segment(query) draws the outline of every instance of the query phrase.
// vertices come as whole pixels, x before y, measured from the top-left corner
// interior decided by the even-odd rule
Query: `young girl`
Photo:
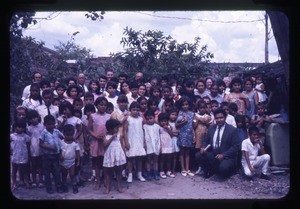
[[[64,103],[62,103],[59,108],[59,112],[60,116],[57,119],[58,125],[57,123],[57,127],[61,132],[63,127],[63,126],[67,124],[70,124],[74,126],[75,130],[75,132],[74,139],[77,143],[79,138],[82,133],[82,120],[74,116],[74,107],[71,103],[67,102]]]
[[[178,101],[178,108],[180,109],[178,118],[176,121],[176,127],[177,127],[179,131],[178,138],[178,144],[180,147],[180,154],[181,174],[184,176],[194,176],[194,175],[190,170],[189,168],[190,164],[190,152],[191,150],[194,146],[194,133],[193,122],[195,119],[196,121],[194,112],[193,112],[189,110],[190,104],[190,100],[187,96],[182,96]]]
[[[24,179],[23,180],[25,184],[26,188],[30,188],[29,179],[28,180],[27,169],[28,158],[29,154],[30,138],[25,132],[26,128],[26,120],[24,117],[23,119],[19,119],[15,121],[14,126],[14,133],[10,134],[11,159],[12,167],[12,182],[11,189],[13,190],[17,188],[17,172],[19,172],[20,180]]]
[[[22,106],[26,107],[28,109],[34,109],[38,106],[43,104],[43,101],[40,92],[40,87],[38,83],[32,83],[30,87],[30,94],[28,98],[23,101]]]
[[[163,178],[169,177],[174,178],[175,176],[171,171],[171,161],[173,158],[173,152],[174,154],[173,147],[173,141],[171,137],[172,132],[170,127],[168,123],[169,117],[167,113],[160,113],[158,117],[158,119],[160,127],[159,131],[160,135],[161,146],[160,152],[161,150],[160,159],[160,177]],[[167,172],[165,174],[165,167],[163,166],[166,166],[166,170]]]
[[[94,97],[94,102],[101,94],[100,89],[100,85],[98,81],[96,80],[91,80],[88,85],[88,91],[92,93]]]
[[[139,102],[140,108],[140,112],[143,119],[143,124],[147,123],[146,122],[146,118],[145,120],[144,114],[148,108],[147,107],[148,101],[146,97],[142,96],[140,96],[137,100],[138,104]]]
[[[88,130],[90,137],[91,135],[90,150],[90,154],[92,157],[92,166],[95,168],[96,180],[95,190],[99,190],[100,186],[101,186],[100,179],[100,170],[102,170],[103,164],[104,148],[103,141],[105,137],[106,133],[106,129],[105,124],[108,119],[110,119],[111,115],[106,113],[106,109],[108,101],[105,97],[98,97],[95,102],[94,104],[97,108],[97,112],[92,114],[91,115],[88,120]]]
[[[35,186],[41,187],[43,186],[42,181],[42,156],[39,144],[39,139],[40,135],[44,128],[44,127],[40,122],[40,117],[37,111],[35,110],[29,110],[27,116],[27,117],[29,124],[27,128],[27,131],[31,139],[30,144],[30,155],[31,171],[33,183],[32,184],[33,187],[37,187]],[[37,178],[38,175],[38,180]]]
[[[206,111],[207,106],[205,102],[204,101],[200,101],[197,105],[197,113],[195,113],[196,119],[194,122],[195,136],[195,149],[199,149],[200,150],[202,143],[207,133],[208,128],[210,124],[211,118],[210,114],[207,114]],[[201,167],[198,167],[198,170],[194,173],[196,174],[200,174],[201,170]]]
[[[155,114],[155,123],[159,124],[158,123],[158,115],[160,114],[160,110],[158,108],[159,101],[154,97],[150,97],[147,103],[147,109],[152,110]]]
[[[265,87],[263,81],[262,76],[258,75],[256,78],[255,83],[256,81],[255,90],[257,92],[258,96],[258,102],[261,102],[266,103],[268,98],[268,97],[265,92]]]
[[[106,185],[105,193],[107,194],[110,192],[110,188],[112,173],[112,171],[114,171],[116,176],[117,184],[117,189],[121,194],[123,190],[121,186],[121,175],[123,167],[126,163],[126,157],[124,151],[123,144],[122,140],[124,139],[120,136],[119,129],[119,128],[121,124],[118,120],[114,119],[110,119],[106,122],[105,126],[107,130],[107,134],[103,142],[105,148],[106,148],[103,161],[104,174]]]
[[[74,194],[78,193],[78,189],[75,170],[80,164],[80,149],[79,144],[75,142],[74,138],[74,134],[75,130],[73,125],[69,124],[66,124],[63,128],[64,140],[60,140],[60,165],[62,177],[62,191],[64,192],[68,192],[67,179],[67,175],[69,174],[73,187],[73,192]]]
[[[66,101],[71,102],[69,103],[73,104],[73,101],[74,99],[79,97],[79,86],[75,84],[72,84],[68,86],[66,91],[66,95],[67,95]]]
[[[89,157],[90,153],[90,146],[91,138],[88,131],[88,122],[91,115],[91,114],[96,112],[95,106],[92,104],[89,103],[85,105],[84,110],[84,115],[86,116],[82,121],[82,127],[84,142],[84,155]],[[95,169],[92,165],[92,176],[87,180],[90,181],[95,181],[96,178]],[[81,162],[84,164],[85,162],[86,161]]]
[[[138,102],[134,101],[133,101],[130,106],[129,108],[130,114],[124,124],[124,137],[125,141],[126,155],[128,159],[128,175],[127,182],[132,182],[132,178],[133,164],[135,160],[135,162],[137,166],[137,176],[140,181],[145,181],[144,177],[142,175],[142,157],[146,155],[145,146],[144,133],[142,125],[143,125],[142,118],[139,111],[140,109]]]
[[[237,77],[236,77],[234,78],[233,78],[230,84],[231,91],[230,94],[225,95],[224,101],[226,101],[230,103],[236,103],[236,104],[238,107],[238,114],[245,115],[246,113],[246,109],[249,110],[251,109],[249,98],[248,96],[242,93],[242,87],[243,83],[241,79]]]
[[[174,152],[173,156],[171,172],[175,175],[176,171],[176,168],[178,161],[179,156],[180,148],[178,145],[178,130],[176,127],[176,123],[175,125],[178,115],[179,111],[176,107],[172,107],[168,112],[169,116],[169,125],[171,128],[171,135],[173,143],[173,152]]]
[[[251,78],[247,78],[244,83],[245,85],[244,89],[246,89],[241,93],[248,95],[251,108],[248,111],[246,108],[246,116],[247,114],[250,118],[255,114],[256,110],[255,108],[257,104],[259,99],[258,96],[257,92],[253,89],[253,80]]]
[[[146,122],[143,126],[144,131],[145,135],[146,151],[146,160],[147,158],[146,164],[147,176],[147,180],[151,180],[152,179],[151,170],[151,162],[153,162],[153,167],[154,173],[153,177],[155,180],[159,180],[158,171],[158,159],[160,151],[160,126],[154,122],[155,115],[153,111],[151,110],[147,110],[144,114],[145,120],[146,118]]]
[[[120,122],[119,131],[120,136],[122,140],[121,139],[122,145],[123,150],[124,148],[124,153],[125,151],[124,137],[123,130],[124,122],[126,121],[129,114],[128,107],[128,99],[126,95],[121,94],[118,98],[117,103],[118,104],[118,108],[113,111],[110,118],[118,120]],[[126,168],[125,170],[126,165],[124,165],[123,168],[122,174],[123,178],[126,178]]]

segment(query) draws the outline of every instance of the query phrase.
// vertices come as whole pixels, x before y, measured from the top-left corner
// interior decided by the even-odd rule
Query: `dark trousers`
[[[56,187],[61,187],[61,175],[59,161],[59,154],[52,155],[48,154],[44,154],[43,157],[43,167],[44,171],[45,181],[46,188],[51,188],[52,182],[50,174],[52,173]]]
[[[209,172],[213,174],[215,174],[215,173],[224,178],[226,178],[233,174],[234,170],[235,172],[236,158],[224,158],[224,159],[220,161],[214,157],[217,155],[212,152],[207,152],[203,154],[200,154],[200,152],[197,152],[195,155],[196,162],[197,162],[199,166],[201,166],[204,172]]]

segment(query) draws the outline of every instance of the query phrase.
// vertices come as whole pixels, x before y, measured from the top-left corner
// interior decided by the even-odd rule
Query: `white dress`
[[[126,150],[126,156],[128,157],[145,156],[146,154],[146,152],[144,148],[144,137],[143,128],[142,117],[138,116],[140,117],[135,118],[131,116],[129,116],[127,120],[128,122],[128,129],[127,133],[128,137],[128,142],[130,146],[130,150]]]
[[[40,137],[41,132],[43,131],[44,127],[40,122],[39,124],[35,126],[33,125],[29,125],[27,129],[28,132],[30,137],[31,137],[30,149],[30,153],[32,157],[36,157],[41,155],[41,149],[39,145],[40,141],[39,139]]]
[[[143,126],[145,134],[146,148],[146,152],[147,154],[151,154],[154,153],[155,155],[159,155],[160,149],[160,136],[159,131],[160,127],[158,124],[154,123],[153,125],[144,124]]]
[[[114,138],[106,149],[104,155],[103,163],[103,167],[112,167],[124,165],[126,162],[126,157],[121,145],[120,136],[120,134],[119,134],[115,137]],[[105,140],[109,140],[112,136],[113,135],[106,135]]]

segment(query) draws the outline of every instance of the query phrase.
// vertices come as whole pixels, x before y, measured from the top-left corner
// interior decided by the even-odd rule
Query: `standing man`
[[[207,134],[202,144],[200,151],[195,154],[196,161],[203,170],[204,172],[204,178],[208,178],[217,173],[221,178],[227,178],[231,176],[234,172],[236,168],[237,155],[240,148],[240,144],[237,129],[231,125],[227,124],[225,121],[227,114],[225,110],[220,108],[214,111],[214,117],[216,124],[209,127]]]
[[[40,83],[42,79],[42,77],[41,73],[37,72],[34,72],[32,78],[32,82],[35,83]],[[30,89],[31,85],[27,85],[24,89],[23,91],[22,98],[23,101],[29,97],[30,93]]]
[[[84,93],[88,91],[88,89],[86,85],[85,84],[86,80],[86,76],[82,73],[79,73],[77,79],[77,84],[82,87],[82,88],[84,91]]]

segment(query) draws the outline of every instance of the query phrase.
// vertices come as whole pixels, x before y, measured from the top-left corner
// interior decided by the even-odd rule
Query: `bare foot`
[[[95,184],[94,190],[99,190],[101,186],[98,182]]]
[[[116,190],[120,192],[118,193],[123,193],[124,192],[123,188],[119,188]]]
[[[107,187],[104,191],[104,194],[109,194],[110,191]]]

